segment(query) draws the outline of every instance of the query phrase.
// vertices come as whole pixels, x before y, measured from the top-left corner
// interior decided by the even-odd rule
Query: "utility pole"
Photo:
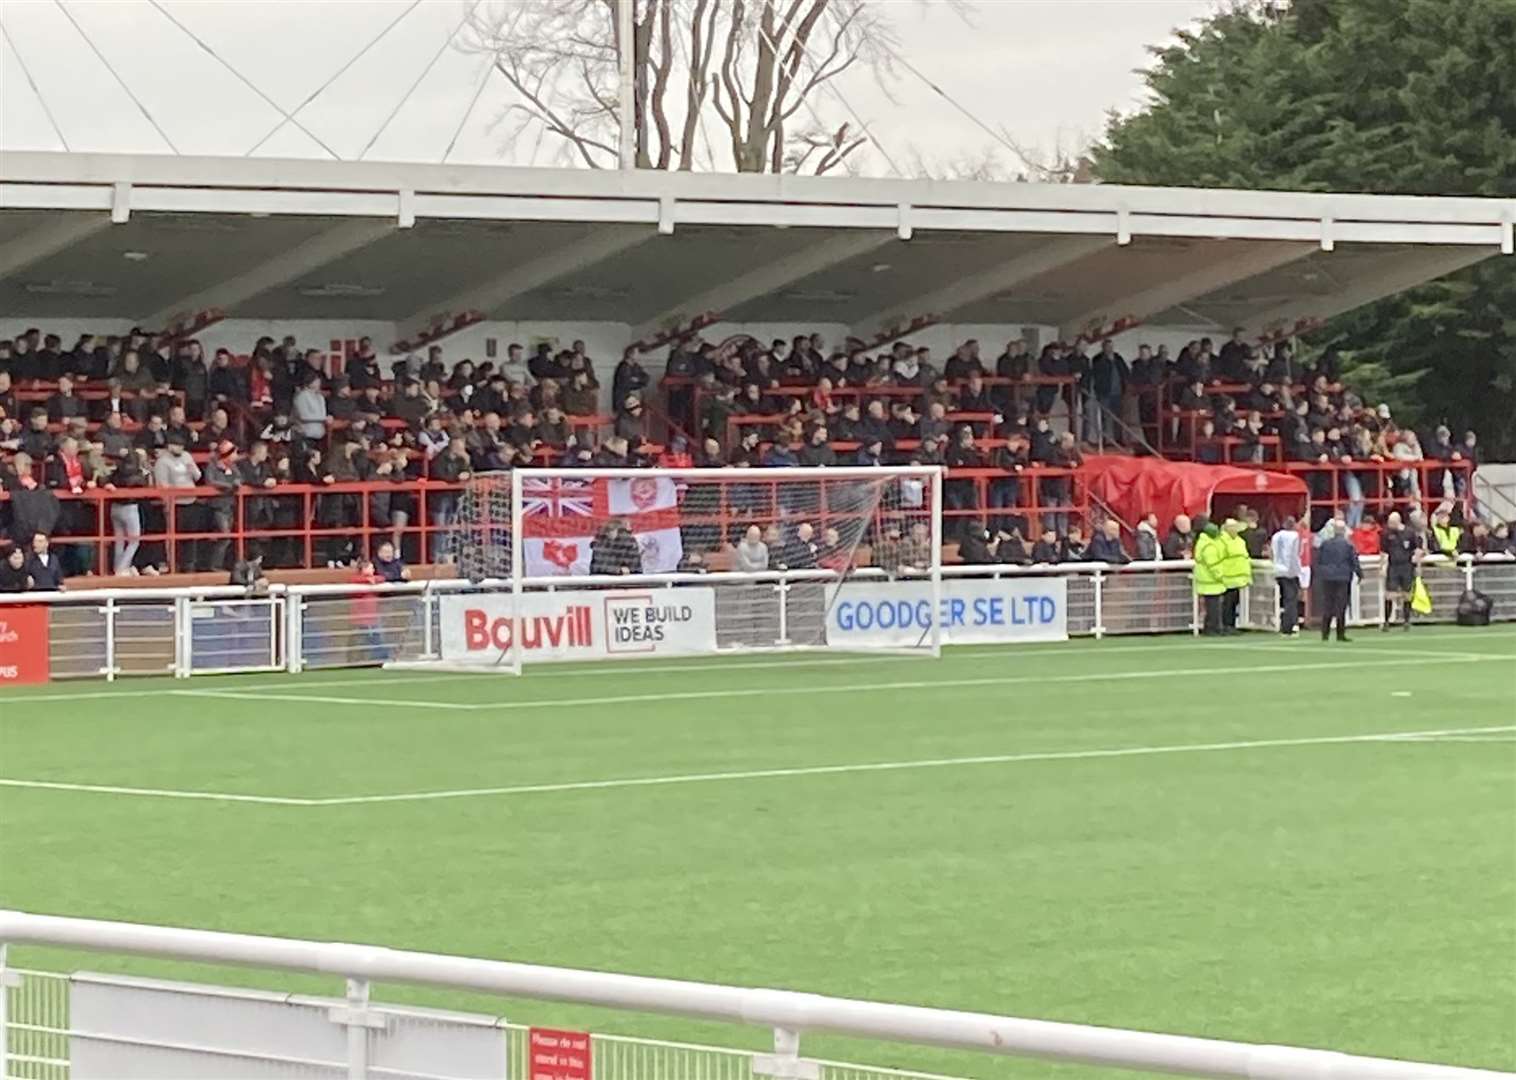
[[[619,105],[620,118],[619,167],[623,170],[635,169],[636,160],[634,77],[635,73],[634,0],[618,0],[616,11],[620,82]]]

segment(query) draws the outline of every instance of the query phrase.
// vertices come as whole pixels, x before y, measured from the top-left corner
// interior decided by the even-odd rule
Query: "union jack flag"
[[[552,478],[548,479],[527,479],[522,482],[522,515],[542,515],[555,518],[569,516],[594,517],[595,494],[593,484],[586,480]]]

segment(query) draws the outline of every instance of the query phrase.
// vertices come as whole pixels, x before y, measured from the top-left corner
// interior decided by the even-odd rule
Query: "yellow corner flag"
[[[1419,574],[1415,577],[1410,599],[1410,604],[1412,611],[1424,615],[1430,614],[1433,609],[1431,596],[1422,578]]]

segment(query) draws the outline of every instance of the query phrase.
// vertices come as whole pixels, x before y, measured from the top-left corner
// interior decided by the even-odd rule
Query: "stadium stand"
[[[1085,455],[1105,451],[1293,474],[1306,482],[1313,530],[1340,513],[1351,529],[1399,510],[1445,511],[1467,537],[1478,443],[1472,430],[1456,439],[1446,424],[1419,435],[1343,383],[1335,349],[1303,365],[1290,342],[1191,341],[1175,355],[1143,345],[1130,362],[1106,342],[1049,342],[1036,356],[1019,340],[988,362],[976,340],[962,342],[939,370],[928,351],[899,340],[875,350],[856,338],[829,350],[819,334],[784,340],[674,338],[657,386],[632,348],[610,372],[599,372],[581,340],[560,351],[541,345],[524,370],[465,358],[449,364],[440,345],[385,362],[367,337],[341,356],[264,335],[239,356],[222,347],[211,356],[180,328],[103,337],[82,333],[66,351],[61,335],[30,328],[0,343],[0,523],[6,542],[27,546],[38,531],[53,537],[67,575],[222,574],[237,561],[260,555],[271,570],[349,567],[387,541],[411,564],[448,563],[448,536],[461,492],[472,474],[521,466],[596,467],[942,464],[947,468],[946,561],[1032,562],[1045,531],[1062,560],[1107,519],[1118,521],[1121,551],[1132,551],[1150,506],[1127,507],[1127,519],[1090,494]],[[602,413],[602,374],[609,378],[611,411]]]

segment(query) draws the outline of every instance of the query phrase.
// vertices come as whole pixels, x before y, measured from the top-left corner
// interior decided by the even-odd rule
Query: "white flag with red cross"
[[[678,506],[678,487],[670,477],[650,476],[625,479],[580,479],[569,476],[523,480],[522,495],[524,573],[529,577],[585,575],[589,572],[594,536],[609,519],[623,519],[638,542],[645,574],[675,571],[683,555]]]

